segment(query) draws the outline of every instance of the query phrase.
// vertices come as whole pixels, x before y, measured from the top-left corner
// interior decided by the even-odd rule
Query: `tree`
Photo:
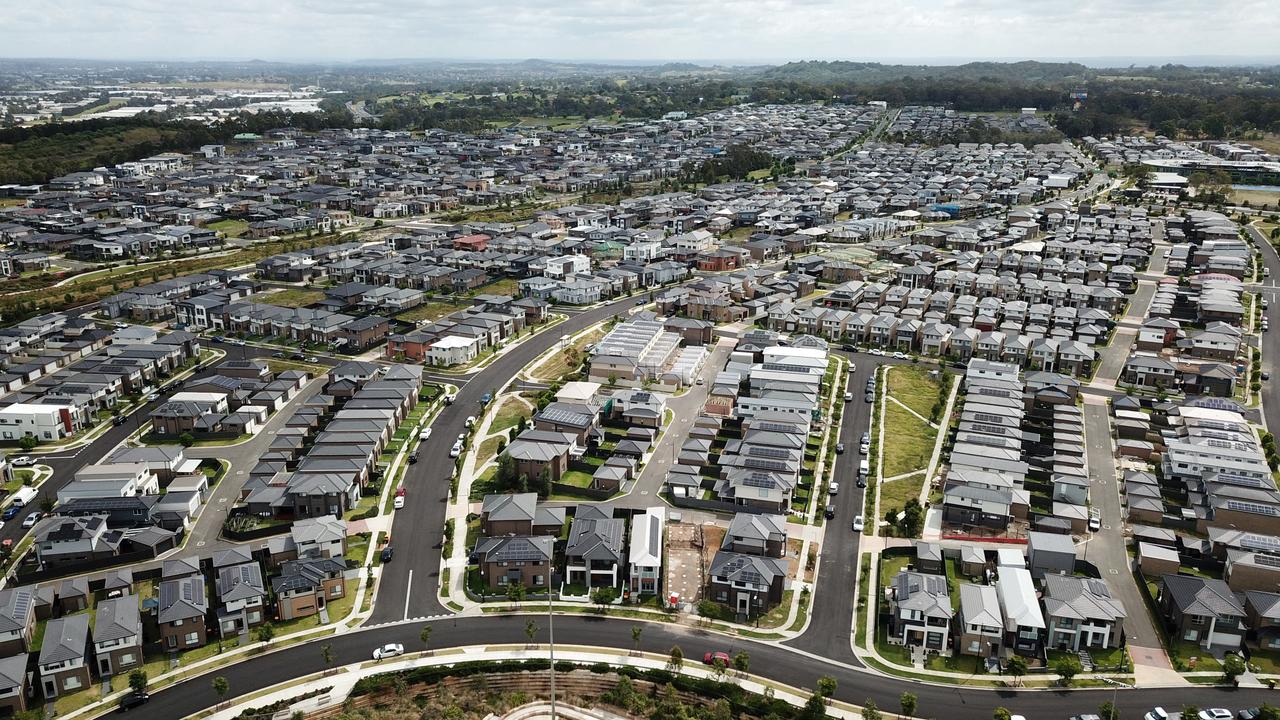
[[[903,692],[900,697],[901,715],[910,717],[914,716],[918,702],[917,696],[909,692]]]
[[[525,596],[525,587],[519,582],[508,582],[506,585],[506,595],[516,608]]]
[[[1104,701],[1099,707],[1099,715],[1102,720],[1119,720],[1119,715],[1118,710],[1111,701]]]
[[[717,681],[723,681],[723,680],[728,668],[728,664],[722,657],[714,657],[712,664],[713,670]]]
[[[24,435],[19,441],[20,447],[24,450],[29,451],[33,449],[38,445],[39,441],[34,435]]]
[[[420,639],[424,646],[425,652],[430,652],[430,640],[433,629],[433,626],[429,625],[424,625],[420,632]]]
[[[539,629],[537,624],[531,619],[527,620],[524,631],[529,645],[534,645],[535,638]]]
[[[865,699],[861,713],[862,720],[881,720],[882,715],[874,701],[870,699]]]
[[[224,676],[217,676],[213,678],[211,683],[213,691],[218,695],[220,705],[223,702],[230,689],[229,683]]]
[[[819,693],[815,692],[808,699],[802,709],[800,716],[803,720],[816,720],[826,717],[826,705],[825,700]]]
[[[1239,655],[1235,653],[1227,653],[1224,657],[1222,664],[1224,678],[1226,681],[1234,684],[1239,676],[1246,672],[1247,668],[1244,659]]]
[[[1059,675],[1064,686],[1070,686],[1073,679],[1082,669],[1079,659],[1073,656],[1065,656],[1054,662],[1054,671]]]
[[[143,669],[136,669],[129,673],[128,680],[129,686],[134,693],[140,693],[144,691],[148,684],[148,673]]]
[[[268,623],[259,627],[256,634],[258,641],[265,643],[269,643],[274,638],[275,634],[274,627]]]
[[[837,686],[837,681],[833,678],[829,676],[822,676],[817,681],[817,688],[819,693],[825,698],[830,699],[836,690]]]
[[[919,535],[923,527],[924,515],[923,509],[916,498],[912,498],[907,500],[903,508],[903,514],[902,518],[898,523],[898,528],[901,534],[905,537],[915,537]]]
[[[334,652],[332,646],[327,643],[321,646],[320,651],[327,670],[332,668],[334,660]]]
[[[194,436],[189,432],[183,432],[178,439],[179,443],[184,447],[191,447],[195,442]]]
[[[1280,720],[1280,711],[1274,706],[1264,703],[1259,709],[1259,713],[1256,720]]]
[[[40,503],[41,511],[47,515],[51,514],[56,504],[55,498],[50,496],[46,496],[41,499]]]
[[[1181,713],[1181,717],[1191,719],[1198,718],[1200,710],[1200,708],[1193,704],[1187,704],[1182,706]]]
[[[631,630],[634,648],[634,652],[638,653],[641,641],[641,637],[644,629],[642,625],[636,624],[638,625],[633,626]]]
[[[678,674],[682,670],[684,659],[683,652],[679,646],[672,646],[669,654],[668,669],[673,672]]]
[[[993,712],[993,720],[1011,720],[1011,713],[1007,708],[1001,707],[996,707]]]
[[[592,602],[599,606],[599,612],[604,613],[607,606],[613,603],[618,598],[618,591],[613,586],[607,586],[594,589],[591,593],[591,598]]]
[[[750,663],[749,654],[745,651],[740,651],[735,653],[732,659],[733,665],[735,670],[744,675],[748,671]]]
[[[1021,683],[1020,678],[1026,674],[1028,669],[1026,660],[1020,656],[1015,655],[1009,659],[1006,668],[1006,673],[1014,677],[1016,682]]]

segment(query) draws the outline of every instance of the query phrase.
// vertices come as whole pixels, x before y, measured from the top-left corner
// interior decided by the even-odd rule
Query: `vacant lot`
[[[281,307],[300,308],[323,300],[325,296],[322,291],[297,288],[289,288],[280,291],[261,295],[260,298],[263,302]]]
[[[883,449],[884,454],[883,477],[889,478],[906,473],[926,469],[933,450],[936,434],[934,428],[892,401],[886,403],[884,418],[885,425],[884,434],[887,441]]]
[[[397,319],[410,322],[433,321],[458,310],[461,306],[450,303],[435,301],[429,301],[395,316]]]
[[[881,482],[880,487],[880,510],[882,515],[889,510],[901,510],[911,498],[918,500],[925,477],[923,472],[909,477],[887,482]]]
[[[894,367],[887,372],[888,391],[890,395],[922,416],[930,418],[933,407],[938,401],[941,381],[931,374],[930,370],[920,366],[904,365]]]
[[[241,220],[227,219],[208,224],[207,228],[219,232],[225,233],[226,236],[236,238],[240,237],[248,230],[248,222]]]
[[[1247,203],[1250,207],[1276,210],[1280,207],[1280,192],[1260,190],[1238,190],[1232,190],[1230,197],[1232,202],[1238,204],[1243,204]]]
[[[589,331],[573,342],[570,346],[555,353],[531,371],[532,376],[537,380],[555,381],[570,371],[575,369],[586,357],[585,347],[590,344],[596,343],[607,334],[607,328],[600,327]]]

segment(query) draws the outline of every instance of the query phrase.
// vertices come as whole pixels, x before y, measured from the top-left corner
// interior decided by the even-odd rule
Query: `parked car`
[[[456,444],[452,446],[449,454],[451,458],[456,458],[462,453],[462,448],[460,444]]]
[[[311,363],[315,363],[319,362],[319,358],[315,356],[309,356],[306,358],[306,362]]]
[[[1101,529],[1100,518],[1096,511],[1092,511],[1088,521],[1088,529],[1092,532],[1097,532]]]
[[[893,355],[894,359],[904,360],[908,359],[908,355],[902,352],[894,352]]]
[[[401,495],[396,495],[393,500],[393,509],[402,509],[405,504],[405,496]]]
[[[432,432],[432,428],[428,427],[421,431],[419,438],[420,441],[424,441],[428,440],[431,436]]]
[[[289,358],[295,361],[301,361],[305,360],[305,356],[301,353],[294,353]]]
[[[852,392],[846,392],[844,395],[844,401],[846,402],[850,402],[853,400],[853,396]]]
[[[865,402],[869,404],[874,402],[875,398],[874,393],[869,392],[865,396]]]
[[[881,356],[887,355],[885,351],[879,348],[873,348],[868,351],[870,355]]]
[[[1255,707],[1240,710],[1237,714],[1237,720],[1257,720],[1260,714],[1260,709]]]
[[[408,464],[415,464],[418,462],[418,458],[416,454],[409,455],[407,460]]]
[[[695,382],[696,385],[700,386],[704,385],[704,380],[702,377],[698,377]]]
[[[446,405],[451,405],[456,399],[456,394],[446,394],[443,399]]]
[[[31,457],[26,455],[16,457],[11,460],[11,464],[15,467],[27,467],[35,464],[35,460]]]
[[[845,449],[843,443],[837,443],[835,446],[835,450],[836,454],[843,454]]]
[[[119,426],[125,424],[127,421],[127,417],[122,415],[112,415],[112,422],[114,426]]]
[[[854,519],[852,523],[852,528],[854,532],[862,532],[865,526],[864,524],[864,520],[862,515],[857,515]]]
[[[1198,715],[1201,720],[1232,720],[1233,715],[1230,710],[1223,708],[1209,708],[1200,710]]]
[[[43,517],[43,513],[39,511],[36,511],[29,514],[24,520],[22,524],[22,528],[31,528]]]
[[[380,557],[381,562],[385,563],[391,561],[394,555],[394,550],[392,546],[388,545],[381,550]]]
[[[703,659],[704,664],[713,665],[718,662],[723,663],[727,666],[729,665],[731,661],[730,657],[726,652],[720,651],[706,652]]]
[[[839,490],[839,484],[833,481],[829,484],[828,493],[833,496],[837,495]]]
[[[829,503],[825,506],[824,513],[824,517],[827,519],[833,519],[835,516],[835,508],[834,504]]]
[[[492,393],[486,393],[481,396],[480,403],[483,405],[485,405],[492,401]]]
[[[399,656],[404,654],[404,645],[397,643],[389,643],[374,650],[372,654],[374,660],[379,660],[392,657]]]
[[[475,425],[476,421],[476,416],[468,416],[465,421],[465,425],[467,428],[471,428]]]
[[[131,692],[120,699],[116,712],[126,712],[129,710],[142,705],[148,702],[150,698],[149,694],[145,692]]]
[[[7,521],[12,519],[20,513],[22,509],[22,505],[11,505],[0,515],[0,519]]]
[[[856,482],[856,486],[861,489],[865,489],[867,485],[866,476],[860,474]]]
[[[153,402],[159,400],[160,396],[158,393],[149,393],[145,398],[146,402]]]
[[[1170,720],[1169,714],[1161,707],[1156,707],[1144,716],[1144,720]]]
[[[282,351],[278,351],[272,354],[273,359],[274,358],[285,358],[286,354]]]

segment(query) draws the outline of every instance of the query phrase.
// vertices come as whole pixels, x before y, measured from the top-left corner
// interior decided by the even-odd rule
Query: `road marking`
[[[406,590],[406,597],[403,617],[407,620],[409,613],[409,607],[412,585],[413,570],[410,568],[408,575],[408,580]]]

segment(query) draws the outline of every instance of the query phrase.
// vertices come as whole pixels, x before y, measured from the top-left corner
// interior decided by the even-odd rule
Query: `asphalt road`
[[[1262,356],[1262,369],[1269,374],[1272,379],[1263,383],[1263,418],[1268,429],[1272,432],[1280,431],[1280,402],[1273,399],[1273,383],[1280,382],[1280,377],[1276,374],[1278,369],[1277,362],[1280,356],[1280,324],[1275,331],[1269,331],[1262,334],[1261,344]],[[1257,289],[1261,297],[1269,300],[1269,308],[1263,312],[1270,325],[1280,321],[1280,284],[1280,256],[1272,245],[1254,227],[1248,227],[1249,234],[1259,247],[1264,266],[1270,270],[1270,278],[1264,278]]]
[[[570,317],[550,331],[532,336],[479,372],[469,376],[458,392],[455,402],[443,410],[432,423],[432,436],[418,448],[419,462],[409,466],[405,476],[407,495],[405,507],[395,512],[390,542],[398,551],[393,561],[384,565],[370,625],[436,615],[446,612],[438,598],[438,584],[446,507],[448,503],[449,481],[455,467],[448,451],[460,433],[464,432],[466,416],[479,416],[483,410],[479,400],[486,393],[497,394],[499,389],[566,334],[572,334],[635,306],[637,298],[626,298]]]
[[[836,699],[857,703],[872,699],[883,710],[897,710],[902,691],[918,696],[917,717],[953,720],[990,720],[994,706],[1003,706],[1032,720],[1063,720],[1077,713],[1094,713],[1102,702],[1112,700],[1111,688],[1061,691],[966,689],[921,683],[878,675],[771,644],[724,637],[686,626],[577,615],[556,617],[555,631],[557,643],[625,650],[632,647],[631,626],[643,624],[640,649],[666,655],[674,644],[680,647],[688,663],[696,663],[706,651],[748,652],[753,671],[785,684],[812,689],[820,676],[829,675],[837,680]],[[342,634],[325,640],[293,646],[271,654],[252,657],[216,671],[229,682],[231,698],[325,669],[320,646],[330,644],[338,666],[369,660],[373,648],[389,642],[400,642],[411,652],[422,650],[419,634],[422,623],[401,623]],[[1154,706],[1178,708],[1185,704],[1236,709],[1256,706],[1275,699],[1269,690],[1240,690],[1190,686],[1183,688],[1122,690],[1115,695],[1121,717],[1137,718]],[[433,619],[432,648],[494,644],[524,644],[526,616],[489,616]],[[130,716],[147,720],[166,720],[183,717],[213,705],[219,700],[211,688],[211,676],[197,677],[154,693],[150,702],[131,712]],[[536,641],[546,643],[546,616],[531,616],[540,627]]]
[[[856,485],[858,463],[865,456],[858,453],[861,434],[869,431],[873,405],[864,402],[865,386],[881,358],[860,353],[840,353],[855,363],[856,371],[848,374],[847,391],[853,393],[855,399],[845,404],[838,441],[845,444],[845,453],[836,456],[833,479],[840,484],[840,491],[834,499],[836,518],[825,521],[822,547],[816,585],[811,600],[810,623],[802,635],[787,642],[790,646],[841,662],[857,664],[852,648],[853,617],[856,588],[855,580],[861,535],[851,530],[853,518],[863,513],[865,492]]]

